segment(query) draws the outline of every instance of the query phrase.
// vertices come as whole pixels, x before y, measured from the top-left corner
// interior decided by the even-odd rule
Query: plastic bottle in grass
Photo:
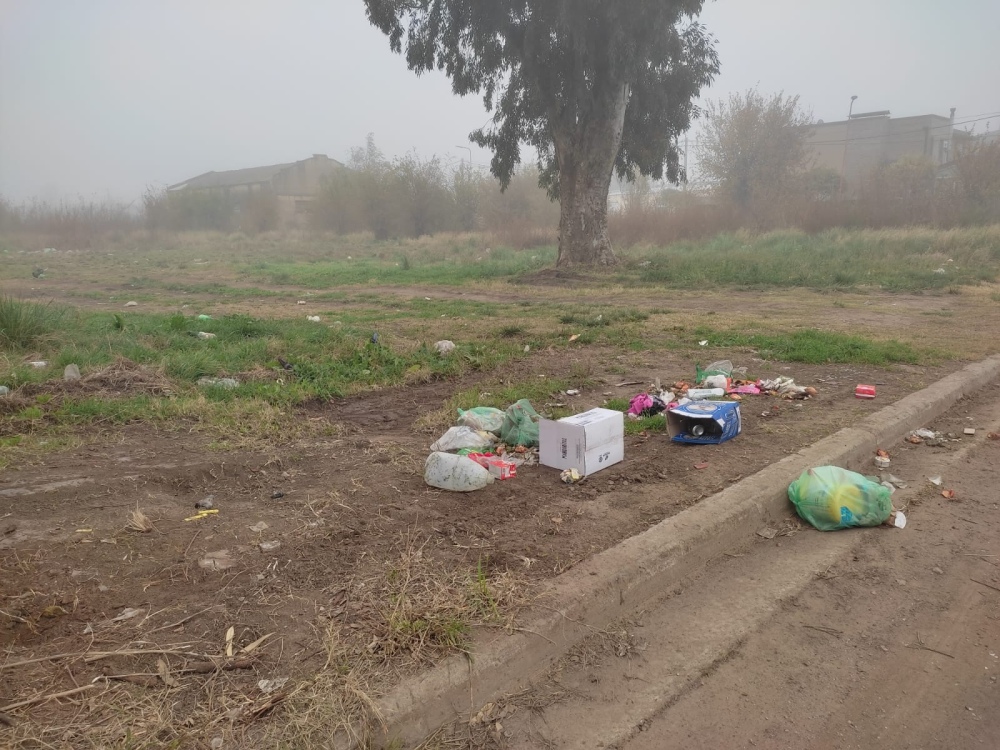
[[[429,455],[425,463],[424,481],[430,486],[450,491],[467,492],[481,489],[493,482],[494,478],[489,471],[473,460],[467,457],[443,452],[434,452]]]

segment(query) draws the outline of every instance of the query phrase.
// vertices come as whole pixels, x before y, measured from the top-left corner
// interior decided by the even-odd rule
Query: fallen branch
[[[843,631],[823,626],[818,626],[806,624],[802,624],[802,627],[815,630],[831,635],[838,637],[843,634]]]
[[[175,673],[194,673],[203,674],[218,671],[226,671],[244,669],[248,669],[252,667],[253,661],[249,659],[237,659],[237,660],[218,663],[213,661],[197,662],[192,663],[185,667],[180,669],[174,670]]]
[[[0,614],[10,618],[18,622],[26,624],[30,624],[29,620],[26,619],[8,612],[4,610],[0,609]]]
[[[41,662],[58,660],[63,658],[84,656],[86,652],[75,652],[73,653],[65,653],[52,655],[43,657],[39,657],[5,664],[0,664],[0,673],[5,669],[28,665]]]
[[[206,655],[172,649],[124,649],[124,650],[105,652],[96,652],[85,655],[84,662],[89,663],[107,658],[118,656],[155,655],[172,655],[193,658],[211,658]]]
[[[0,707],[0,713],[5,713],[12,710],[35,704],[52,700],[71,696],[97,687],[97,685],[91,684],[61,692],[41,696]]]
[[[993,590],[1000,591],[1000,587],[984,582],[974,579],[970,578],[970,580]]]

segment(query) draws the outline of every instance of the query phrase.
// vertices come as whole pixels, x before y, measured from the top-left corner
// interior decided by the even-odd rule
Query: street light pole
[[[467,150],[469,153],[469,167],[471,171],[472,164],[472,160],[471,147],[458,145],[460,146],[456,146],[456,148],[463,149]]]
[[[846,183],[846,173],[847,157],[850,141],[850,127],[853,110],[853,106],[858,97],[857,95],[852,95],[850,100],[849,113],[845,128],[845,135],[843,152],[842,157],[840,187],[841,199],[845,191]]]

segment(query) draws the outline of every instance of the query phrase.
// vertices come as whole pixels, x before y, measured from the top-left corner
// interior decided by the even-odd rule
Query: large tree
[[[615,259],[607,231],[607,197],[613,170],[627,180],[640,174],[677,183],[682,176],[677,149],[677,135],[687,130],[696,111],[693,100],[719,70],[712,39],[696,21],[704,0],[365,0],[370,21],[388,36],[392,50],[405,53],[408,66],[418,74],[440,68],[451,78],[455,94],[482,93],[487,109],[494,113],[489,125],[470,134],[472,141],[493,151],[491,170],[505,188],[521,158],[522,144],[536,149],[541,184],[560,202],[559,265],[582,264],[610,265]]]

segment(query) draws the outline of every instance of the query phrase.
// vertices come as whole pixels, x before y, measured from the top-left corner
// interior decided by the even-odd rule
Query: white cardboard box
[[[624,413],[614,410],[596,408],[589,411],[555,421],[543,419],[539,421],[539,461],[542,465],[560,469],[577,469],[584,477],[622,461],[624,457]]]

